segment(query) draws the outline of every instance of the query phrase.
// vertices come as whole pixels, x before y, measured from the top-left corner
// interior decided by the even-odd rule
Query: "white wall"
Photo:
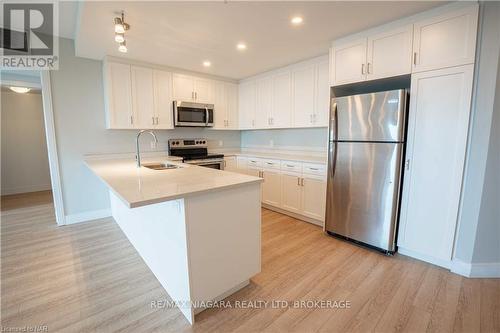
[[[500,263],[500,64],[497,72],[496,92],[493,119],[491,128],[487,162],[486,161],[485,179],[482,196],[472,261],[475,263]]]
[[[326,152],[327,148],[328,132],[328,128],[307,128],[305,129],[284,129],[262,130],[242,131],[241,136],[241,142],[242,148],[267,149],[278,149],[293,150],[311,152]]]
[[[73,40],[60,38],[60,57],[59,70],[51,72],[52,92],[57,144],[60,167],[65,214],[72,216],[79,216],[109,209],[110,205],[108,193],[104,186],[99,180],[83,163],[84,155],[96,153],[126,153],[135,151],[135,140],[136,130],[106,130],[102,74],[102,63],[98,61],[75,57]],[[160,144],[157,148],[166,150],[166,143],[169,138],[182,137],[205,137],[209,139],[210,146],[217,146],[219,139],[223,141],[224,147],[240,147],[240,133],[236,131],[217,131],[202,129],[177,129],[173,130],[156,130]],[[143,150],[149,150],[149,137],[143,137]]]
[[[459,223],[456,238],[454,258],[466,263],[500,262],[499,228],[500,220],[498,210],[500,203],[498,196],[498,156],[499,152],[498,135],[499,92],[500,34],[500,3],[487,1],[480,4],[480,29],[478,39],[478,52],[476,60],[475,77],[475,88],[473,97],[471,121],[468,144]]]
[[[1,93],[1,195],[47,190],[51,188],[45,132],[41,94],[37,93],[21,94],[9,91],[4,88]]]

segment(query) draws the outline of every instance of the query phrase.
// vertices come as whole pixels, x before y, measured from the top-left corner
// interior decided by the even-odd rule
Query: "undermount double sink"
[[[157,163],[148,163],[142,164],[142,166],[153,170],[165,170],[183,168],[183,167],[178,165],[167,163],[163,163],[159,162]]]

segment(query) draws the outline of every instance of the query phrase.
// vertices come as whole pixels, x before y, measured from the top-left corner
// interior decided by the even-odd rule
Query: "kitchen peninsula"
[[[116,159],[88,158],[85,163],[109,188],[112,216],[172,299],[178,304],[181,311],[190,323],[194,323],[194,315],[204,309],[196,305],[224,298],[247,285],[251,277],[261,271],[261,250],[260,237],[261,231],[260,191],[261,178],[170,161],[154,164],[145,163],[139,169],[132,159]]]

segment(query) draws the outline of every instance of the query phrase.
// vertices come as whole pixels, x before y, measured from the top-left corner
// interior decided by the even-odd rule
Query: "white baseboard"
[[[467,277],[474,278],[500,278],[500,262],[494,263],[468,263],[457,259],[453,259],[450,270],[454,273]]]
[[[445,260],[424,254],[399,246],[397,252],[400,254],[404,255],[420,260],[439,266],[445,268],[450,269],[451,264],[451,260]]]
[[[22,187],[10,188],[2,188],[1,193],[1,195],[10,195],[15,194],[26,193],[42,191],[51,190],[51,184],[41,184],[43,185],[26,186]]]
[[[93,220],[98,219],[109,217],[113,214],[111,214],[111,209],[103,209],[101,210],[97,210],[80,213],[67,215],[65,217],[65,223],[66,225],[84,222]]]

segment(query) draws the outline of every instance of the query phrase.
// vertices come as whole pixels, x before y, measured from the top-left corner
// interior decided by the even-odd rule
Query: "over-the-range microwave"
[[[177,100],[173,102],[174,124],[175,127],[210,127],[214,126],[214,104],[208,104],[189,102]]]

